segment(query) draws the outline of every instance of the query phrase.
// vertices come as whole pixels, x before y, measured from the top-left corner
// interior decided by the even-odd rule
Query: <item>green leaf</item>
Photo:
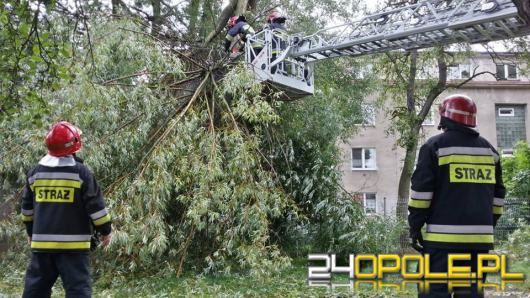
[[[21,25],[20,23],[19,29],[20,35],[24,37],[24,38],[29,34],[31,26],[27,23],[22,23]]]

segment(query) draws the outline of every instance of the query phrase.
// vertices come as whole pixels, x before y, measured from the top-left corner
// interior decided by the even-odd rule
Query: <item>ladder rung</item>
[[[422,35],[430,40],[435,43],[439,42],[438,41],[432,37],[427,33],[423,33]]]
[[[502,30],[507,33],[510,37],[514,37],[514,35],[513,33],[504,22],[503,20],[499,20],[495,23],[498,25],[499,25]]]
[[[485,31],[480,24],[476,24],[478,25],[474,25],[473,28],[483,35],[489,39],[492,39],[491,35],[487,32],[486,33],[486,29]]]
[[[373,41],[372,44],[373,44],[380,48],[385,46],[381,44],[380,41]]]
[[[460,30],[455,30],[454,32],[464,40],[464,41],[469,42],[472,40],[467,36]]]

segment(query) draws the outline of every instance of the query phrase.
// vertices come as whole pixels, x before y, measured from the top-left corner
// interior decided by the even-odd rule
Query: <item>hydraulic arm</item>
[[[347,24],[324,29],[308,36],[293,35],[283,43],[275,42],[275,33],[268,30],[262,31],[247,42],[247,62],[253,65],[258,78],[262,81],[266,80],[290,93],[297,93],[301,96],[313,93],[313,64],[321,60],[345,56],[358,56],[397,50],[415,49],[462,42],[469,43],[479,43],[523,36],[530,34],[530,27],[519,14],[516,5],[510,0],[424,0],[415,4],[377,13]],[[264,44],[263,50],[255,56],[250,45],[256,41]]]

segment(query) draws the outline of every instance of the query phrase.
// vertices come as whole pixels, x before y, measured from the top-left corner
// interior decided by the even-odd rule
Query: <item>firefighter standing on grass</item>
[[[501,173],[501,166],[498,154],[489,142],[483,138],[472,128],[476,126],[476,105],[469,97],[462,95],[454,95],[445,99],[439,108],[441,118],[439,128],[444,132],[429,139],[420,149],[417,166],[412,177],[408,219],[412,244],[416,249],[430,255],[430,268],[432,272],[447,272],[447,256],[452,253],[464,253],[471,254],[471,261],[460,261],[454,263],[458,266],[470,266],[472,272],[477,272],[477,254],[486,253],[493,248],[494,238],[493,234],[495,225],[502,213],[505,193]],[[430,285],[430,293],[420,294],[419,297],[449,297],[447,284]],[[482,297],[477,291],[476,284],[467,289],[469,297]],[[422,236],[421,229],[426,224],[426,231]]]
[[[67,297],[91,297],[91,283],[89,254],[93,226],[102,236],[101,241],[103,246],[108,245],[111,239],[111,228],[110,217],[104,203],[101,191],[92,172],[74,155],[81,147],[80,129],[65,121],[55,124],[47,135],[45,141],[49,153],[40,160],[38,165],[28,173],[22,197],[22,217],[25,223],[32,251],[31,261],[26,273],[24,293],[22,297],[50,297],[52,286],[60,275]]]

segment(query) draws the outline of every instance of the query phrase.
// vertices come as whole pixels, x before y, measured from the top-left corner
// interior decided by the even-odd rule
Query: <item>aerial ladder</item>
[[[353,22],[321,30],[313,34],[305,36],[298,34],[280,39],[275,31],[264,30],[249,38],[245,45],[245,61],[252,68],[258,81],[267,83],[276,89],[283,91],[292,99],[314,94],[314,65],[320,61],[338,57],[350,56],[354,57],[397,50],[410,50],[457,43],[480,43],[530,35],[530,25],[521,18],[515,5],[511,0],[423,0],[415,4],[373,14]],[[263,45],[263,49],[258,52],[251,46],[256,43]]]

